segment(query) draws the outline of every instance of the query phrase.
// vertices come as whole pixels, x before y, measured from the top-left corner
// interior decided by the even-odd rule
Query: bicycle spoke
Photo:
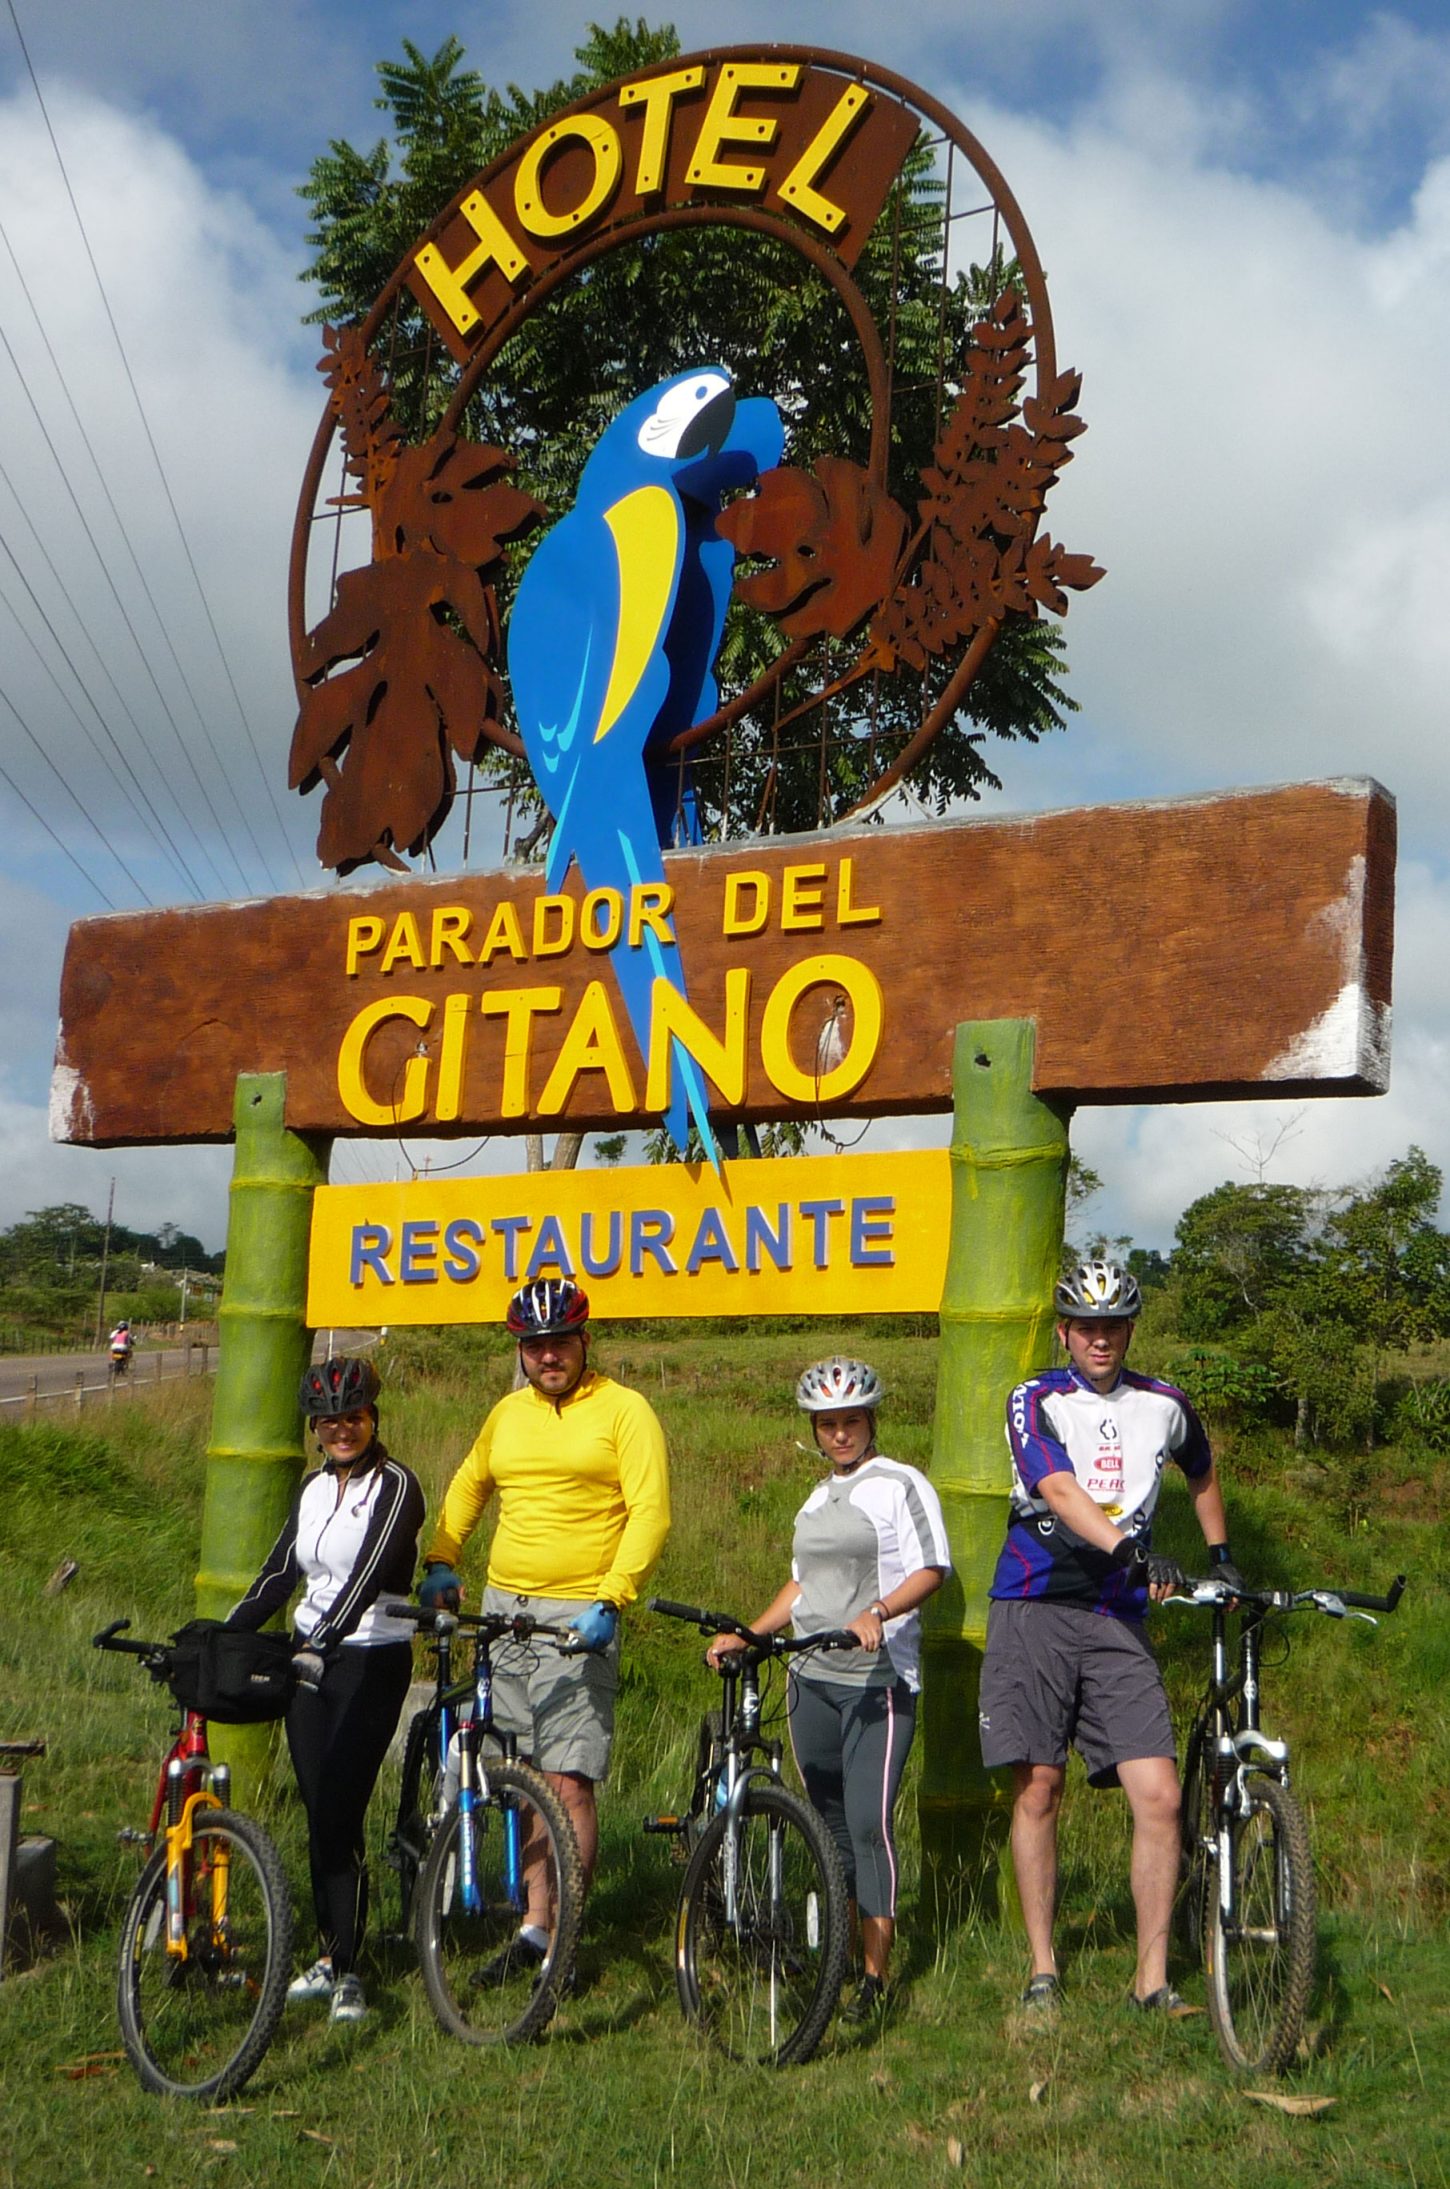
[[[683,2010],[722,2049],[737,2059],[785,2064],[807,2059],[822,2036],[839,1994],[846,1958],[845,1888],[836,1851],[815,1813],[781,1787],[763,1785],[753,1788],[737,1821],[722,1813],[713,1820],[692,1857],[682,1888],[677,1933],[677,1978]]]
[[[545,2027],[572,1972],[582,1901],[582,1880],[576,1843],[565,1812],[546,1780],[524,1765],[501,1763],[487,1767],[487,1795],[468,1816],[455,1804],[436,1833],[418,1888],[417,1945],[429,2001],[444,2028],[464,2041],[479,2044],[521,2041]],[[542,1962],[519,1945],[518,1932],[529,1916],[531,1882],[536,1912],[546,1914],[552,1936]]]
[[[1229,1906],[1224,1909],[1216,1862],[1211,1886],[1215,1896],[1204,1939],[1210,2013],[1221,2048],[1232,2065],[1255,2071],[1281,2072],[1295,2056],[1312,1982],[1315,1946],[1315,1903],[1307,1827],[1296,1799],[1273,1779],[1250,1778],[1247,1813],[1231,1821]]]
[[[117,2002],[123,2040],[143,2085],[157,2092],[204,2097],[224,2096],[239,2089],[260,2062],[282,2010],[290,1962],[291,1912],[279,1858],[269,1839],[250,1819],[217,1810],[197,1817],[183,1881],[186,1954],[168,1951],[166,1852],[158,1848],[142,1874],[122,1927]]]

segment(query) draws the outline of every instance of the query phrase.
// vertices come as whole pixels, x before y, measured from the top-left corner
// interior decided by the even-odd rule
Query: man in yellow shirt
[[[528,1283],[508,1303],[507,1326],[517,1339],[525,1385],[496,1404],[448,1488],[418,1596],[424,1605],[458,1604],[462,1587],[456,1565],[492,1494],[499,1493],[499,1519],[490,1551],[484,1607],[573,1627],[588,1646],[588,1654],[570,1655],[541,1642],[498,1652],[494,1696],[496,1717],[559,1792],[575,1829],[587,1888],[597,1857],[596,1785],[607,1774],[618,1676],[618,1614],[637,1597],[662,1548],[670,1523],[667,1455],[662,1428],[645,1398],[588,1367],[588,1297],[571,1278]],[[531,1936],[526,1923],[515,1949],[543,1960],[548,1934]]]

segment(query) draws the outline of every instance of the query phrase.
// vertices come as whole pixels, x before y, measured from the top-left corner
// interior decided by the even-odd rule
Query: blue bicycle
[[[492,1652],[501,1641],[573,1652],[582,1646],[576,1633],[519,1615],[458,1613],[409,1607],[406,1612],[432,1643],[438,1656],[434,1695],[409,1724],[397,1821],[387,1850],[402,1889],[405,1930],[411,1923],[429,2003],[445,2031],[475,2045],[524,2042],[546,2027],[572,1974],[582,1913],[583,1879],[577,1844],[564,1807],[544,1776],[517,1757],[515,1737],[494,1726]],[[475,1656],[470,1678],[454,1680],[452,1647],[459,1631],[472,1635]],[[520,1926],[532,1918],[549,1934],[543,1955],[519,1945]]]

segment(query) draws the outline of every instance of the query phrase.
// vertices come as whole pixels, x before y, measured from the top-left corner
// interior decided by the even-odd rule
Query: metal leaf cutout
[[[1033,538],[1048,493],[1085,422],[1075,415],[1081,376],[1071,371],[1057,376],[1048,395],[1017,404],[1030,362],[1031,328],[1022,297],[1009,287],[973,331],[963,385],[936,444],[933,463],[923,471],[917,531],[904,561],[901,581],[871,627],[867,664],[919,668],[1011,613],[1033,617],[1042,607],[1064,615],[1069,590],[1086,590],[1105,574],[1089,556],[1069,553],[1047,537]],[[914,576],[906,583],[909,565],[920,557]]]
[[[317,849],[321,862],[343,874],[370,858],[400,868],[399,850],[420,853],[442,825],[456,786],[453,756],[470,763],[490,744],[514,742],[502,728],[503,690],[496,663],[500,623],[490,578],[502,561],[503,545],[544,516],[542,505],[508,481],[514,462],[507,453],[447,431],[409,447],[390,416],[388,392],[356,329],[328,330],[320,369],[327,379],[355,492],[341,499],[372,511],[374,560],[339,577],[333,607],[307,635],[297,667],[304,689],[289,758],[289,786],[305,792],[326,781]]]
[[[773,558],[773,567],[740,578],[737,593],[751,606],[774,615],[792,640],[822,634],[843,638],[877,608],[891,589],[909,520],[889,493],[858,465],[831,454],[818,459],[811,473],[784,466],[763,476],[755,496],[732,503],[717,520],[717,530],[743,555]]]

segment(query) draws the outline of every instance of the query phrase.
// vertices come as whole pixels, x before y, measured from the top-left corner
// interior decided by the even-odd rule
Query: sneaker
[[[525,1975],[537,1975],[548,1958],[548,1949],[521,1935],[516,1935],[504,1947],[472,1974],[469,1981],[474,1988],[485,1989],[498,1988]]]
[[[329,2020],[333,2023],[357,2023],[364,2019],[368,2011],[364,1991],[360,1981],[356,1975],[349,1973],[336,1979],[331,1986],[331,2000]]]
[[[1033,1975],[1022,1994],[1021,2004],[1028,2011],[1041,2014],[1054,2014],[1060,2006],[1062,1994],[1060,1981],[1057,1975],[1051,1972],[1040,1972]]]
[[[886,2000],[886,1988],[883,1980],[870,1974],[865,1974],[857,1990],[841,2011],[841,2019],[844,2024],[855,2026],[863,2025],[871,2021],[884,2011]]]
[[[1179,2019],[1195,2015],[1199,2010],[1189,2005],[1173,1987],[1166,1984],[1143,1998],[1131,1992],[1129,1997],[1132,2008],[1143,2013],[1164,2015],[1169,2018]]]
[[[325,2000],[331,1998],[334,1982],[332,1965],[329,1959],[319,1958],[307,1969],[292,1980],[286,1994],[289,2001],[297,2002]]]

